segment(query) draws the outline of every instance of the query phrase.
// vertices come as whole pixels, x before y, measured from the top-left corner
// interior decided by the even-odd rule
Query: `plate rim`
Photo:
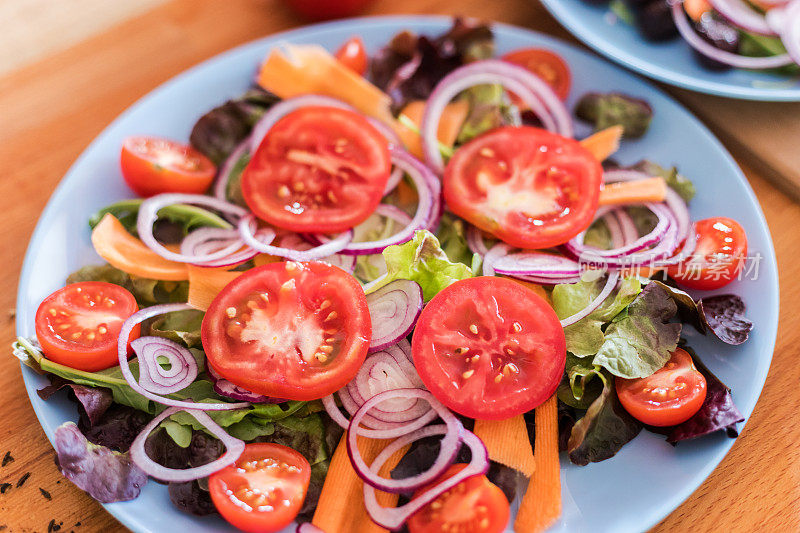
[[[665,68],[651,62],[641,59],[633,53],[595,35],[576,17],[572,16],[568,7],[559,0],[539,0],[545,9],[573,36],[596,52],[622,66],[648,78],[676,87],[698,93],[738,100],[765,102],[800,102],[800,81],[796,89],[772,89],[753,87],[732,86],[724,83],[698,79],[676,70]]]
[[[33,260],[32,249],[37,248],[48,221],[56,212],[55,205],[68,188],[67,183],[91,150],[119,122],[145,104],[147,100],[188,76],[196,70],[206,68],[216,63],[228,61],[267,40],[277,40],[316,31],[334,31],[364,24],[381,23],[400,29],[403,25],[430,24],[448,24],[454,17],[443,15],[380,15],[350,18],[302,26],[266,35],[230,48],[199,62],[171,77],[145,93],[125,109],[103,128],[82,151],[60,180],[40,214],[26,250],[20,273],[17,292],[16,309],[19,314],[23,299],[23,287],[27,286],[31,271],[30,264]],[[776,305],[764,327],[766,336],[765,345],[770,347],[768,363],[754,379],[758,392],[751,406],[741,409],[747,413],[739,431],[743,431],[761,395],[774,355],[779,319],[780,291],[774,242],[761,206],[746,176],[722,142],[685,106],[651,81],[641,80],[651,90],[683,110],[705,139],[721,152],[727,164],[745,188],[748,201],[754,206],[757,217],[767,236],[763,252],[767,270],[764,274],[771,278],[771,289],[776,295]],[[736,440],[730,439],[722,444],[704,466],[696,480],[683,486],[679,493],[657,505],[653,505],[644,513],[639,514],[642,529],[650,529],[674,511],[699,488],[727,455]],[[492,28],[502,28],[503,32],[524,36],[532,34],[543,41],[556,42],[571,49],[577,53],[600,59],[578,46],[549,34],[515,25],[491,21]],[[25,363],[20,363],[26,391],[39,423],[52,445],[53,437],[43,423],[45,402],[37,401],[33,373],[27,371]],[[139,528],[134,516],[113,504],[100,504],[121,524],[135,531],[148,531]],[[20,326],[17,322],[16,333],[21,336]]]

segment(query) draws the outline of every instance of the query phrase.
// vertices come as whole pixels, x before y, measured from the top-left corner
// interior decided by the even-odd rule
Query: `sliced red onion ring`
[[[771,36],[777,35],[767,22],[764,16],[742,0],[710,0],[711,5],[715,10],[732,24],[750,32]]]
[[[423,308],[423,294],[420,285],[414,281],[398,279],[366,296],[372,324],[372,339],[370,343],[370,352],[379,351],[397,343],[401,339],[405,338],[413,328]]]
[[[466,230],[466,241],[469,248],[472,252],[483,256],[487,254],[489,249],[486,245],[482,231],[474,225],[469,224]]]
[[[694,31],[683,8],[683,0],[670,0],[673,18],[682,37],[695,49],[700,53],[710,58],[733,67],[749,69],[767,69],[778,68],[794,63],[789,54],[784,54],[767,57],[748,57],[722,50],[707,42]]]
[[[639,235],[635,224],[632,218],[624,208],[618,208],[612,212],[616,219],[616,221],[620,230],[619,243],[632,242],[638,239]],[[616,240],[615,239],[612,231],[612,241]],[[606,224],[610,221],[606,218]]]
[[[130,448],[131,459],[139,468],[151,477],[164,482],[186,482],[206,477],[234,463],[241,455],[246,447],[244,441],[232,437],[207,414],[201,410],[170,407],[150,421],[135,439]],[[194,417],[208,431],[222,442],[226,450],[222,456],[211,462],[198,467],[186,469],[175,469],[165,467],[153,461],[147,454],[145,450],[145,443],[150,433],[166,418],[180,411],[185,411]]]
[[[128,384],[134,391],[151,400],[164,405],[185,409],[194,409],[203,411],[216,410],[232,410],[250,407],[250,403],[204,403],[189,401],[177,400],[161,396],[143,387],[132,374],[128,360],[128,340],[134,327],[143,321],[152,317],[167,313],[192,309],[188,304],[184,303],[157,305],[145,308],[130,316],[122,325],[118,340],[118,359],[120,370]]]
[[[795,0],[786,7],[785,12],[784,21],[782,25],[781,38],[783,43],[792,59],[800,65],[800,0]]]
[[[415,215],[405,227],[390,237],[376,241],[349,243],[341,252],[342,254],[355,255],[366,255],[379,253],[389,246],[404,243],[412,239],[416,230],[433,228],[438,217],[440,190],[441,186],[437,177],[424,165],[404,150],[393,147],[391,151],[393,163],[408,174],[418,191],[419,199]],[[383,211],[388,216],[397,220],[399,210]]]
[[[378,394],[367,400],[351,419],[347,434],[347,451],[356,472],[367,484],[380,490],[393,493],[410,492],[429,484],[442,475],[453,462],[459,451],[463,432],[465,431],[460,421],[428,391],[413,388],[389,390]],[[429,402],[434,411],[438,413],[448,429],[441,443],[438,457],[429,470],[414,477],[397,480],[380,477],[376,472],[372,472],[363,459],[357,445],[357,435],[368,437],[367,432],[376,430],[364,430],[359,426],[364,416],[374,407],[384,401],[395,398],[420,398]],[[387,436],[375,438],[388,438],[399,437],[410,434],[426,424],[418,425],[418,419],[402,427],[382,432]]]
[[[368,357],[351,382],[338,391],[339,398],[350,415],[354,415],[368,399],[379,393],[400,388],[425,388],[413,364],[410,344],[403,338],[398,343]],[[363,418],[362,425],[374,429],[394,429],[424,416],[428,422],[437,416],[426,401],[419,399],[400,398],[386,401],[377,406]],[[346,430],[350,423],[336,406],[333,395],[323,398],[323,403],[329,415]]]
[[[573,324],[586,317],[599,307],[610,295],[616,286],[619,276],[619,271],[613,270],[608,273],[608,276],[606,282],[600,293],[585,307],[577,313],[574,314],[561,320],[562,327],[566,327]]]
[[[168,260],[184,263],[196,264],[219,260],[228,256],[232,253],[227,247],[212,253],[201,255],[189,255],[173,252],[164,247],[153,235],[153,225],[157,219],[159,210],[167,206],[177,204],[202,205],[237,218],[245,216],[247,211],[239,206],[213,197],[202,195],[171,193],[166,193],[151,197],[143,201],[139,209],[137,220],[137,229],[140,238],[149,248],[160,256]]]
[[[188,256],[205,256],[220,253],[224,250],[229,254],[220,259],[196,264],[196,266],[207,267],[221,267],[237,265],[248,261],[256,256],[258,252],[245,245],[237,229],[210,228],[205,227],[194,230],[185,237],[181,244],[181,253]],[[271,229],[265,228],[258,237],[263,241],[275,236]]]
[[[339,254],[335,254],[319,259],[318,261],[324,262],[340,268],[351,274],[354,272],[356,264],[356,257]],[[280,247],[300,251],[311,250],[314,246],[297,234],[290,234],[283,237],[280,241]],[[317,246],[322,243],[315,238]]]
[[[495,274],[494,263],[502,257],[508,254],[512,248],[508,245],[502,242],[497,242],[486,254],[483,261],[482,270],[484,276],[494,276]]]
[[[198,367],[197,362],[191,352],[182,345],[162,337],[146,336],[138,338],[131,342],[131,347],[137,355],[139,366],[139,384],[146,389],[157,394],[170,394],[180,391],[192,383],[198,374]],[[170,368],[164,368],[160,359],[165,359]]]
[[[547,253],[524,251],[506,255],[497,259],[494,263],[493,267],[498,274],[515,275],[519,274],[546,277],[568,277],[581,276],[581,266],[573,260],[565,257]]]
[[[212,382],[214,391],[218,394],[235,400],[253,403],[281,403],[285,400],[271,398],[263,395],[257,394],[234,384],[217,373],[217,371],[207,362],[205,370]]]
[[[257,226],[256,217],[252,214],[248,214],[240,219],[238,226],[239,232],[246,244],[259,252],[273,255],[300,262],[319,260],[325,257],[340,252],[352,239],[353,231],[349,230],[340,234],[335,238],[321,245],[306,251],[296,250],[269,245],[255,235],[254,231]]]
[[[484,60],[474,62],[454,70],[439,82],[430,96],[422,119],[421,132],[422,143],[426,161],[433,170],[440,174],[444,171],[444,162],[438,146],[438,124],[447,104],[462,91],[476,85],[500,84],[520,98],[538,117],[546,128],[572,138],[573,128],[569,112],[550,86],[537,76],[526,69],[500,60]]]
[[[408,518],[449,490],[468,478],[473,476],[485,474],[489,468],[489,460],[486,448],[482,441],[470,431],[463,429],[463,443],[470,447],[471,457],[469,464],[454,476],[442,481],[416,497],[408,503],[400,507],[382,507],[377,500],[375,489],[368,484],[364,483],[364,497],[366,510],[374,522],[380,526],[390,530],[399,530]],[[403,447],[417,440],[436,435],[446,434],[449,430],[445,425],[430,426],[396,440],[388,445],[376,458],[370,467],[369,472],[375,476],[390,456]]]
[[[239,144],[224,161],[218,172],[214,186],[213,194],[217,198],[224,201],[228,201],[227,194],[227,189],[231,176],[233,170],[239,161],[245,156],[250,153],[250,138],[248,137]]]

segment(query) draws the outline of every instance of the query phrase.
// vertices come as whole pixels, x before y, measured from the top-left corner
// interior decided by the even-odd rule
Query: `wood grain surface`
[[[104,127],[135,100],[179,72],[223,50],[255,38],[303,24],[277,1],[241,0],[173,0],[0,79],[0,210],[6,223],[0,253],[5,267],[0,273],[0,345],[7,346],[14,340],[13,312],[17,282],[25,248],[38,217],[53,189],[77,156]],[[800,207],[750,168],[744,168],[766,213],[777,249],[784,305],[773,364],[763,393],[750,420],[728,456],[697,492],[653,530],[657,532],[800,531],[800,426],[794,417],[800,407],[798,349],[800,345],[800,317],[793,306],[800,293],[800,264],[794,255],[800,247]],[[124,528],[91,499],[60,476],[53,462],[53,451],[37,421],[25,393],[18,364],[9,356],[0,358],[0,498],[0,532],[79,531],[123,532]],[[526,0],[378,0],[364,14],[405,13],[458,13],[512,23],[570,39],[537,3]],[[691,96],[692,105],[738,106],[732,101],[712,103],[704,97]],[[797,155],[796,143],[781,148]],[[781,123],[788,135],[795,124]],[[744,153],[733,144],[733,154],[740,158]],[[2,460],[6,451],[13,460]]]

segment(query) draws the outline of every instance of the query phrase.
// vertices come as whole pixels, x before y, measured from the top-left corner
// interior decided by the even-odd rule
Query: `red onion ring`
[[[139,468],[151,477],[164,482],[186,482],[206,477],[234,463],[241,455],[246,447],[244,442],[231,436],[226,432],[207,414],[200,410],[170,407],[150,421],[134,440],[130,449],[131,459]],[[223,443],[226,449],[225,453],[217,459],[202,466],[186,469],[175,469],[165,467],[153,461],[147,454],[145,450],[145,442],[150,433],[166,418],[180,411],[185,411],[194,417],[209,432]]]
[[[405,338],[412,330],[422,310],[424,302],[421,287],[414,281],[398,279],[366,296],[372,324],[372,337],[369,348],[370,352],[379,351],[395,344],[401,339]]]
[[[129,386],[136,392],[152,401],[165,405],[182,409],[192,409],[204,411],[212,410],[216,411],[240,409],[249,407],[250,403],[205,403],[177,400],[161,396],[152,392],[141,386],[132,373],[128,361],[128,340],[133,329],[136,325],[149,318],[167,313],[192,309],[188,304],[184,303],[155,305],[141,310],[127,318],[123,323],[120,332],[117,345],[120,370]]]
[[[489,468],[489,460],[486,448],[482,441],[470,431],[463,429],[463,443],[470,447],[471,457],[469,464],[462,470],[453,476],[428,489],[403,506],[394,508],[381,506],[377,500],[375,489],[366,483],[364,485],[364,498],[366,510],[373,521],[380,526],[390,530],[399,530],[408,519],[412,515],[435,500],[445,492],[451,489],[469,477],[486,474]],[[387,446],[376,458],[370,467],[369,472],[375,475],[386,462],[390,456],[407,444],[426,437],[443,434],[447,434],[448,429],[442,425],[428,427],[406,436],[399,438]]]
[[[493,267],[497,273],[508,275],[525,275],[545,277],[569,277],[580,276],[581,268],[578,263],[566,257],[540,252],[523,251],[518,253],[510,254],[500,257],[494,262]]]
[[[500,258],[508,254],[512,248],[508,245],[500,241],[498,241],[486,254],[483,261],[482,270],[484,276],[494,276],[495,274],[494,263]]]
[[[469,223],[465,233],[466,241],[469,248],[472,252],[483,256],[487,254],[489,249],[486,245],[482,231],[472,224]]]
[[[617,282],[619,279],[619,272],[616,270],[610,270],[605,285],[599,294],[588,305],[578,312],[561,320],[562,327],[566,327],[575,323],[589,315],[601,305],[609,297],[616,286]]]
[[[786,6],[783,26],[781,34],[781,38],[783,43],[786,48],[789,55],[796,63],[800,64],[800,1],[796,0]]]
[[[137,355],[139,366],[139,384],[144,388],[157,394],[171,394],[179,391],[190,385],[198,375],[198,365],[192,353],[182,345],[162,337],[147,336],[137,338],[130,343],[131,347]],[[170,368],[166,369],[159,363],[158,358],[166,358]]]
[[[249,152],[255,153],[269,130],[282,118],[292,112],[304,107],[317,106],[330,107],[342,109],[353,110],[352,106],[334,98],[326,96],[313,94],[308,94],[283,100],[272,106],[261,118],[254,126],[249,141]]]
[[[459,451],[463,432],[465,431],[460,421],[429,392],[421,389],[396,389],[382,392],[369,399],[356,413],[352,418],[347,433],[347,450],[355,471],[364,482],[377,489],[388,492],[397,493],[413,491],[430,483],[442,475],[453,462]],[[357,440],[358,435],[368,436],[360,425],[365,414],[379,403],[394,398],[416,398],[427,400],[445,423],[447,430],[441,443],[438,457],[430,469],[419,475],[409,478],[398,480],[383,478],[366,465],[358,449]],[[387,436],[375,438],[392,438],[410,434],[426,424],[418,424],[419,419],[399,428],[382,432]]]
[[[722,50],[705,41],[693,29],[683,8],[683,0],[671,0],[672,15],[678,30],[683,38],[695,49],[700,53],[719,62],[738,68],[753,69],[766,69],[779,68],[793,63],[793,59],[787,54],[768,57],[750,57],[732,53]]]
[[[317,260],[340,268],[351,274],[354,272],[356,265],[356,257],[339,254],[334,254]],[[288,234],[280,239],[280,247],[300,251],[311,250],[314,246],[297,234]],[[322,243],[315,238],[317,246]]]
[[[238,225],[239,232],[246,244],[258,252],[277,256],[300,262],[319,260],[339,252],[352,240],[353,231],[349,230],[340,234],[335,238],[321,245],[305,251],[288,249],[267,244],[254,233],[257,223],[254,215],[250,213],[241,218]]]
[[[767,22],[764,16],[742,0],[710,0],[711,5],[715,10],[732,24],[747,31],[769,36],[775,36],[776,34]]]
[[[248,137],[239,144],[224,161],[218,172],[214,185],[213,193],[214,197],[224,201],[228,201],[227,194],[227,187],[233,170],[239,160],[250,152],[250,138]]]
[[[426,163],[436,172],[440,174],[444,171],[444,162],[438,146],[438,124],[447,104],[462,91],[475,85],[500,84],[520,98],[541,120],[545,128],[569,137],[573,136],[572,122],[569,112],[550,86],[537,76],[526,69],[500,60],[489,59],[474,62],[456,69],[442,79],[434,89],[428,100],[423,117],[420,130]]]
[[[181,253],[176,253],[169,250],[156,240],[153,234],[153,225],[158,217],[158,211],[164,207],[176,204],[202,205],[238,218],[247,215],[246,210],[234,204],[210,196],[174,193],[164,193],[145,199],[140,206],[137,219],[137,229],[140,238],[145,245],[160,256],[171,261],[194,264],[204,263],[219,260],[231,255],[231,251],[227,248],[203,255],[188,255]]]

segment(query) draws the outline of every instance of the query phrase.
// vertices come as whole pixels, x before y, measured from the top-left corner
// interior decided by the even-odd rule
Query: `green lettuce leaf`
[[[557,390],[558,399],[565,404],[578,409],[587,409],[599,396],[603,389],[602,371],[601,367],[591,365],[587,359],[578,357],[567,351],[567,356],[564,377]],[[593,379],[598,376],[602,379]]]
[[[153,321],[148,323],[148,335],[163,337],[168,339],[185,345],[190,348],[202,348],[201,337],[201,327],[204,313],[200,311],[192,309],[170,313],[158,316]]]
[[[677,346],[680,336],[681,324],[668,322],[677,314],[677,305],[661,286],[649,282],[628,308],[626,316],[608,326],[603,344],[593,359],[593,364],[607,369],[614,375],[628,379],[647,377],[664,366]]]
[[[603,325],[609,322],[629,305],[641,291],[641,282],[636,278],[631,277],[623,279],[613,293],[592,313],[574,324],[564,328],[568,351],[579,357],[584,357],[596,354],[604,344],[605,338],[603,331]],[[560,319],[573,315],[585,307],[600,294],[605,283],[602,278],[597,280],[583,280],[577,283],[556,285],[553,290],[551,296],[553,307]]]
[[[453,261],[457,261],[468,265],[472,264],[474,255],[468,247],[466,239],[466,229],[463,220],[446,212],[441,218],[437,234],[441,246],[447,257]]]
[[[688,203],[696,193],[696,189],[692,182],[687,178],[679,173],[675,166],[669,167],[665,167],[659,164],[649,160],[643,160],[629,168],[633,170],[638,170],[652,176],[659,176],[665,179],[668,186],[674,190]]]
[[[598,462],[613,457],[624,445],[635,437],[642,430],[642,424],[625,411],[617,397],[612,379],[601,372],[597,374],[604,385],[600,395],[592,402],[583,418],[577,421],[572,428],[567,447],[568,454],[571,462],[578,465],[584,466],[591,462]]]
[[[188,295],[188,281],[160,281],[132,276],[110,265],[92,265],[83,267],[70,275],[66,280],[66,284],[88,281],[101,281],[119,285],[132,293],[140,307],[144,307],[156,304],[186,302]]]
[[[422,288],[425,301],[428,301],[440,291],[454,282],[474,276],[471,269],[466,264],[451,261],[442,249],[438,239],[427,230],[419,230],[415,234],[413,239],[407,243],[387,247],[382,253],[387,267],[387,273],[376,281],[369,291],[372,292],[397,279],[405,279],[416,281]]]
[[[462,93],[462,97],[467,99],[470,106],[468,115],[457,137],[457,144],[465,143],[487,131],[506,124],[521,124],[519,111],[511,102],[503,86],[495,84],[493,85],[479,85],[466,90]]]

